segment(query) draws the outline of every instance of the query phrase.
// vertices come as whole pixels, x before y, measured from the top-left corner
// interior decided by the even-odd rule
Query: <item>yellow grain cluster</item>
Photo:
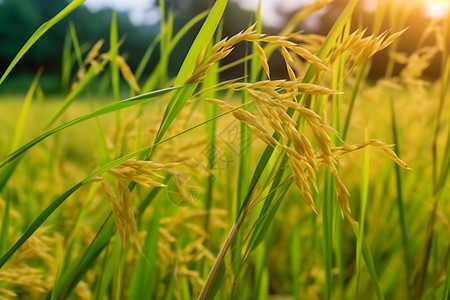
[[[320,70],[328,71],[328,67],[324,63],[324,62],[305,48],[296,43],[289,41],[286,37],[280,36],[267,36],[263,34],[256,33],[254,30],[255,25],[251,25],[247,30],[238,33],[230,38],[225,38],[212,47],[211,54],[207,56],[203,50],[197,61],[195,70],[191,76],[186,82],[187,83],[199,82],[203,79],[209,69],[216,63],[228,56],[233,50],[235,45],[243,41],[252,42],[260,60],[261,65],[268,78],[270,78],[270,71],[267,54],[261,45],[261,43],[265,43],[274,45],[280,48],[285,59],[286,63],[286,68],[289,74],[290,79],[295,81],[297,76],[291,66],[295,61],[291,54],[293,54],[316,66]]]
[[[246,90],[253,99],[257,102],[259,110],[263,114],[264,122],[259,122],[255,114],[238,107],[234,107],[222,100],[209,98],[205,100],[222,108],[230,109],[236,119],[249,125],[254,134],[263,142],[274,147],[280,146],[285,152],[288,157],[294,179],[307,205],[315,209],[310,186],[316,187],[316,174],[319,165],[324,164],[328,167],[334,179],[337,197],[341,210],[350,210],[347,198],[349,193],[338,173],[337,166],[339,155],[354,149],[371,145],[379,147],[392,159],[402,167],[407,168],[406,164],[396,156],[394,152],[385,144],[378,141],[370,141],[359,145],[337,148],[332,142],[329,134],[338,134],[322,117],[312,110],[300,104],[297,99],[298,95],[306,95],[326,96],[340,92],[314,83],[302,82],[294,69],[298,70],[297,61],[302,60],[316,67],[319,72],[327,72],[334,61],[343,53],[347,53],[347,62],[352,63],[351,70],[376,53],[389,45],[405,31],[403,30],[388,36],[386,32],[377,36],[371,36],[364,38],[364,31],[357,31],[351,34],[339,45],[334,48],[326,59],[322,60],[305,48],[283,36],[267,36],[254,33],[253,26],[229,39],[224,39],[212,48],[213,52],[211,58],[204,63],[199,62],[197,70],[188,82],[194,82],[201,79],[209,68],[215,63],[230,53],[236,43],[243,41],[252,42],[264,71],[269,79],[252,83],[232,82],[226,87],[233,90]],[[289,80],[270,80],[270,69],[266,52],[260,43],[266,43],[276,46],[281,52],[284,59]],[[312,137],[307,137],[301,124],[306,124],[312,133]],[[282,137],[277,140],[274,136],[275,131]],[[300,34],[296,34],[296,39],[301,41]],[[267,123],[271,129],[266,128],[263,123]],[[206,56],[203,52],[202,59]]]
[[[102,47],[104,43],[104,39],[100,39],[102,40],[97,41],[88,53],[81,66],[79,66],[79,70],[77,72],[77,78],[80,80],[84,78],[86,73],[86,67],[90,65],[94,69],[96,73],[100,73],[103,69],[97,59],[99,56],[101,47]],[[73,89],[75,86],[74,84]]]
[[[178,165],[178,163],[171,163],[163,164],[150,161],[143,161],[129,160],[119,166],[108,171],[112,175],[117,179],[117,186],[116,190],[102,177],[96,178],[96,180],[101,181],[103,189],[110,203],[112,211],[115,217],[116,226],[124,246],[129,242],[135,246],[141,251],[135,216],[136,212],[131,193],[128,187],[128,183],[134,182],[146,187],[165,187],[166,185],[154,179],[154,177],[165,178],[159,173],[168,170]]]
[[[220,209],[212,209],[209,213],[204,210],[193,210],[189,208],[179,208],[173,216],[167,217],[160,220],[160,224],[158,244],[158,258],[157,262],[161,270],[166,270],[159,276],[164,277],[172,273],[176,280],[175,294],[178,299],[182,299],[181,294],[182,287],[178,284],[184,278],[188,279],[195,291],[199,292],[205,283],[204,280],[199,272],[192,270],[191,266],[196,263],[203,260],[210,266],[214,263],[215,257],[212,253],[206,246],[210,233],[214,230],[226,228],[227,224],[223,221],[227,211]],[[181,231],[188,233],[190,242],[181,247],[179,242],[176,238]],[[205,218],[209,218],[209,231],[205,232],[204,226],[198,224],[204,224]],[[164,295],[166,287],[160,285],[159,294]]]
[[[36,233],[28,239],[26,243],[20,247],[13,259],[0,269],[0,282],[3,286],[0,290],[0,299],[12,299],[18,297],[16,290],[22,297],[26,295],[35,298],[40,298],[51,290],[55,279],[57,263],[52,249],[58,244],[60,244],[62,240],[58,234],[48,235],[48,227],[42,227],[36,231]],[[37,262],[42,262],[42,264],[35,268]]]
[[[372,35],[364,38],[365,30],[357,30],[348,36],[342,43],[335,47],[326,60],[330,64],[334,63],[336,59],[344,53],[347,53],[347,61],[352,64],[349,73],[376,53],[384,49],[394,42],[399,37],[407,30],[404,29],[388,36],[387,31],[379,35]]]
[[[120,70],[124,79],[125,79],[131,88],[137,92],[140,92],[140,88],[134,75],[130,68],[123,57],[119,55],[118,55],[116,59]]]

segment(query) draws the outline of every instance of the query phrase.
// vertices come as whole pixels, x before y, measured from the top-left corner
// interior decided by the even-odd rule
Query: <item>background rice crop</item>
[[[178,33],[173,32],[174,16],[161,0],[161,35],[149,46],[149,53],[160,46],[161,58],[150,75],[140,72],[151,56],[144,56],[137,71],[130,68],[120,46],[126,42],[118,33],[116,14],[111,17],[110,36],[84,50],[77,42],[76,24],[69,25],[63,63],[71,75],[64,84],[71,87],[66,94],[49,96],[39,88],[40,70],[31,84],[27,95],[0,95],[0,255],[0,299],[361,299],[449,299],[450,283],[450,215],[448,175],[450,171],[450,117],[449,96],[450,66],[448,26],[450,14],[426,28],[414,53],[406,54],[397,48],[409,24],[388,17],[409,13],[387,1],[378,1],[372,26],[368,29],[351,24],[358,0],[349,0],[326,36],[294,32],[296,23],[330,1],[318,1],[299,10],[279,35],[262,32],[260,11],[243,31],[224,37],[222,31],[227,0],[217,0],[209,11],[189,21]],[[0,78],[0,88],[15,76],[14,67],[40,37],[84,2],[74,0],[31,36]],[[201,25],[176,76],[171,78],[168,65],[171,53],[184,34],[197,23]],[[370,68],[378,54],[389,52],[385,73],[379,78],[368,77]],[[433,79],[423,75],[434,57],[441,59],[440,77]],[[241,66],[245,74],[226,81],[221,73],[235,64]],[[227,60],[242,43],[247,49],[246,56],[234,63]],[[283,75],[273,72],[275,52],[283,59]],[[435,46],[422,46],[427,34],[435,36]],[[92,92],[98,83],[113,96]],[[388,30],[381,31],[381,24],[388,24]]]

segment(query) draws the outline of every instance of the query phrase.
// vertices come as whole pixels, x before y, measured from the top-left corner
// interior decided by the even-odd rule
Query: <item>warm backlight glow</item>
[[[425,1],[424,2],[424,8],[426,15],[432,18],[442,18],[449,12],[450,8],[450,0],[427,0]]]
[[[444,17],[449,12],[450,8],[450,0],[409,0],[411,1],[403,0],[398,0],[393,3],[398,7],[407,4],[420,8],[421,6],[426,16],[430,18],[436,19],[440,19]],[[379,0],[365,0],[363,3],[365,11],[373,13],[377,8]],[[387,0],[380,0],[383,1],[389,1]]]

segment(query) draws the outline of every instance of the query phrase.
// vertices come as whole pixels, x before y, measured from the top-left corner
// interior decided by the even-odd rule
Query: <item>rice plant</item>
[[[0,171],[0,299],[393,299],[450,299],[449,229],[450,111],[448,102],[450,79],[449,14],[425,28],[414,52],[406,55],[398,46],[409,26],[406,21],[409,11],[391,1],[378,1],[370,30],[351,24],[358,0],[349,0],[325,37],[294,30],[297,24],[332,1],[317,1],[300,9],[278,34],[267,34],[262,31],[260,9],[242,32],[223,37],[221,20],[229,1],[217,0],[209,11],[199,14],[175,34],[173,30],[174,16],[160,0],[161,34],[150,44],[137,69],[132,71],[120,46],[127,41],[119,37],[116,13],[111,16],[110,36],[85,49],[78,42],[76,24],[70,23],[64,43],[61,82],[69,92],[49,102],[38,88],[43,69],[38,70],[23,101],[2,95],[0,117],[3,126]],[[50,29],[84,2],[75,0],[32,34],[0,78],[0,90],[22,57]],[[197,24],[201,25],[175,77],[171,78],[169,67],[170,55],[184,35]],[[94,82],[105,82],[110,92],[105,101],[91,100],[86,92]],[[375,56],[389,52],[383,76],[375,80],[368,77]],[[440,76],[435,80],[425,78],[424,72],[436,56],[440,62]],[[162,54],[151,74],[143,72],[157,46]],[[245,74],[225,81],[221,73],[238,64]],[[226,59],[242,44],[248,49],[245,58],[230,62]],[[273,75],[275,53],[282,57],[283,76]],[[130,97],[124,99],[122,82],[127,84]],[[423,43],[433,35],[434,46]],[[382,31],[382,24],[388,24],[389,30]]]

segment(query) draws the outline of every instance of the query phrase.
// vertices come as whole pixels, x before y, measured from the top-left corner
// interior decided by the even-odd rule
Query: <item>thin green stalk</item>
[[[7,252],[0,257],[0,269],[9,259],[29,238],[67,198],[84,185],[96,177],[132,158],[146,152],[160,144],[167,142],[181,135],[203,126],[212,120],[210,119],[185,130],[166,139],[161,141],[157,144],[142,148],[108,163],[101,168],[94,172],[65,192],[52,202],[32,223],[22,235],[16,243],[9,248]],[[95,259],[101,253],[108,242],[114,227],[114,219],[108,218],[102,227],[107,231],[103,234],[98,233],[99,239],[95,238],[89,249],[93,249],[92,251],[88,251],[81,257],[77,266],[68,271],[65,279],[60,282],[68,282],[67,276],[70,276],[70,286],[65,287],[63,295],[67,294],[67,289],[73,289],[73,282],[77,283]],[[215,116],[214,120],[230,113],[231,111]],[[113,104],[118,104],[121,102],[116,102]],[[234,109],[242,107],[240,106]]]
[[[433,184],[433,207],[428,222],[424,240],[424,246],[422,262],[418,270],[418,275],[415,277],[414,284],[415,289],[413,295],[413,299],[419,299],[422,295],[426,277],[434,236],[434,227],[438,210],[439,202],[441,195],[441,190],[445,183],[444,179],[448,173],[450,161],[447,154],[444,155],[442,167],[440,174],[442,174],[440,179],[437,177],[438,173],[438,139],[441,129],[442,118],[444,105],[447,98],[448,87],[450,80],[450,49],[445,48],[442,55],[441,78],[441,85],[439,102],[436,119],[432,145],[432,155],[433,177],[432,186]],[[442,38],[448,45],[448,33],[450,29],[450,15],[448,12],[444,19]],[[448,150],[450,142],[448,138],[446,147]],[[450,136],[450,129],[449,131],[449,138]]]
[[[116,13],[117,12],[113,11],[111,19],[110,32],[110,50],[108,54],[110,59],[111,86],[113,91],[114,99],[116,101],[120,100],[120,95],[119,72],[119,67],[117,62],[118,50],[119,52],[118,45],[118,37],[117,18]]]
[[[450,298],[450,259],[447,263],[447,267],[445,283],[443,296],[442,299],[443,300],[449,300]]]
[[[41,67],[36,74],[29,89],[28,90],[24,100],[18,120],[15,128],[10,147],[11,151],[15,150],[19,146],[25,129],[25,125],[28,119],[29,112],[32,100],[36,92],[39,80],[43,70]],[[0,171],[0,192],[5,187],[9,179],[14,172],[20,160],[18,160],[12,164],[11,164]]]
[[[164,0],[159,0],[159,4],[160,14],[161,18],[160,23],[161,30],[160,31],[161,36],[160,45],[160,57],[159,62],[161,65],[158,76],[160,82],[160,86],[164,86],[167,83],[168,73],[169,56],[168,45],[170,44],[171,36],[171,32],[170,28],[171,26],[171,22],[173,21],[171,12],[166,13],[165,2]]]
[[[216,121],[212,121],[205,126],[207,137],[207,163],[207,167],[210,172],[207,178],[205,197],[205,209],[207,213],[205,220],[205,232],[209,232],[210,218],[210,214],[212,206],[213,198],[214,184],[215,178],[211,171],[213,171],[217,162],[216,151],[216,130],[217,126]],[[217,98],[217,91],[213,87],[219,83],[219,77],[217,71],[219,65],[216,64],[209,70],[204,79],[202,85],[202,89],[206,91],[204,97],[209,98]],[[213,119],[217,114],[217,106],[211,103],[205,102],[204,105],[205,115],[206,119]],[[216,41],[217,43],[222,35],[222,25],[220,25],[216,34]]]
[[[155,201],[153,208],[153,215],[146,227],[148,234],[147,234],[143,250],[143,256],[140,257],[132,277],[128,299],[149,299],[153,298],[157,287],[157,280],[158,276],[157,267],[157,261],[158,257],[157,253],[158,247],[159,233],[161,213],[161,208],[160,201]],[[145,207],[140,207],[139,211],[143,212]],[[149,199],[155,199],[153,197]]]
[[[170,54],[174,50],[178,43],[194,25],[204,18],[208,15],[208,11],[199,14],[193,18],[182,27],[175,35],[171,40],[167,50]],[[160,71],[164,65],[159,60],[153,71],[144,84],[141,89],[142,91],[146,92],[154,89],[157,87],[159,80],[159,74],[163,71]],[[136,76],[140,73],[136,72]],[[159,39],[160,41],[161,37],[160,35]],[[138,69],[139,72],[139,66]]]
[[[403,252],[403,259],[405,270],[405,282],[407,289],[408,300],[412,298],[411,292],[412,288],[410,280],[411,276],[411,267],[409,261],[409,250],[406,223],[404,213],[402,179],[400,168],[396,163],[395,166],[396,181],[397,201],[397,206],[399,213],[399,219],[401,227],[401,231]],[[396,154],[400,156],[400,152],[397,128],[396,115],[393,100],[390,96],[392,130],[394,146],[394,150]]]
[[[209,44],[218,26],[223,13],[227,4],[227,0],[218,0],[214,5],[193,43],[183,63],[175,80],[174,85],[178,85],[179,83],[184,84],[194,71],[195,65],[198,57],[203,50],[205,46]],[[193,94],[196,88],[197,84],[193,84],[184,91],[180,93],[175,93],[171,96],[156,136],[154,142],[155,144],[160,141],[175,118]]]
[[[363,76],[364,73],[368,62],[364,62],[361,66],[359,66],[357,71],[354,85],[353,85],[351,94],[349,107],[347,112],[344,125],[341,136],[343,141],[346,141],[348,131],[351,119],[351,117],[353,114],[353,110],[357,95],[358,95],[360,86],[362,82]]]
[[[66,32],[66,33],[63,46],[61,64],[61,87],[63,92],[67,91],[69,87],[70,77],[73,63],[71,52],[71,38],[69,32]]]
[[[342,213],[337,206],[334,198],[333,205],[333,214],[335,218],[334,222],[335,226],[335,239],[334,239],[336,263],[338,270],[338,280],[340,295],[341,300],[345,300],[344,273],[342,250],[342,234],[341,223],[342,221],[338,215]],[[346,56],[345,54],[340,56],[337,62],[333,68],[332,88],[337,90],[344,91],[344,77]],[[342,94],[337,94],[332,96],[333,105],[332,116],[332,126],[339,132],[341,129]],[[349,19],[344,27],[340,40],[341,43],[349,34],[351,25],[351,19]],[[340,145],[341,141],[338,136],[333,136],[332,138],[334,145]],[[332,239],[329,243],[334,244]],[[334,230],[331,226],[330,231]],[[333,190],[334,192],[334,185]]]
[[[69,22],[69,30],[70,36],[74,50],[75,54],[75,58],[78,64],[78,68],[82,68],[83,64],[82,53],[80,45],[78,39],[75,27],[73,23],[74,22]]]
[[[236,186],[236,193],[233,200],[232,220],[236,220],[237,218],[239,208],[240,208],[245,197],[246,189],[249,183],[250,168],[251,158],[250,160],[251,148],[250,138],[252,138],[252,134],[248,125],[242,122],[239,125],[239,144],[237,147],[239,153],[237,169]],[[241,257],[241,252],[243,245],[243,231],[239,230],[232,242],[231,256],[232,258],[232,266],[235,278],[238,277],[242,267],[243,261]],[[235,300],[243,288],[243,283],[236,279],[236,283],[233,287],[232,295]],[[247,91],[241,91],[241,103],[247,103],[249,98]],[[249,75],[249,70],[248,63],[244,63],[244,75],[247,81],[247,75],[252,76],[256,76],[251,73]],[[250,68],[254,65],[251,63]]]
[[[360,212],[359,217],[357,238],[356,253],[356,275],[357,281],[356,286],[355,299],[359,299],[359,285],[361,273],[361,261],[362,251],[364,239],[364,233],[366,214],[368,196],[369,186],[369,148],[364,149],[363,162],[363,167],[361,179],[361,189]],[[365,140],[368,140],[368,131],[366,126]]]
[[[0,253],[3,253],[7,248],[8,243],[9,239],[10,219],[10,202],[9,198],[6,198],[5,203],[4,211],[0,229]]]
[[[264,242],[262,242],[255,251],[255,255],[254,282],[253,291],[254,299],[267,300],[269,291],[268,282],[268,268],[267,264],[268,258],[267,249],[268,245]]]
[[[326,57],[326,56],[335,44],[344,27],[350,19],[358,0],[350,0],[328,33],[326,38],[322,44],[316,56],[322,59]],[[312,81],[312,79],[316,76],[317,72],[317,67],[311,66],[307,71],[302,81],[307,83]],[[310,97],[307,97],[305,103],[305,107],[309,108],[311,104]]]
[[[290,256],[291,265],[292,287],[292,296],[294,300],[300,300],[300,278],[302,265],[301,260],[302,251],[300,237],[300,229],[297,221],[293,226],[291,241]]]
[[[376,270],[372,254],[366,240],[365,239],[363,240],[362,251],[363,257],[371,279],[371,281],[375,290],[376,296],[378,300],[384,300],[385,298],[383,293],[381,289],[380,283]],[[355,231],[356,233],[356,228]]]
[[[325,177],[325,181],[324,185],[325,187],[323,199],[322,215],[323,229],[323,243],[325,274],[325,299],[331,300],[332,288],[332,262],[333,252],[332,248],[333,242],[333,221],[334,217],[333,210],[333,205],[336,201],[334,190],[334,184],[331,173],[327,170]]]
[[[16,55],[13,60],[7,68],[0,79],[0,86],[11,71],[20,60],[36,42],[41,37],[51,28],[75,9],[82,4],[86,0],[73,0],[63,9],[55,16],[48,21],[42,24],[33,34],[19,51]]]

